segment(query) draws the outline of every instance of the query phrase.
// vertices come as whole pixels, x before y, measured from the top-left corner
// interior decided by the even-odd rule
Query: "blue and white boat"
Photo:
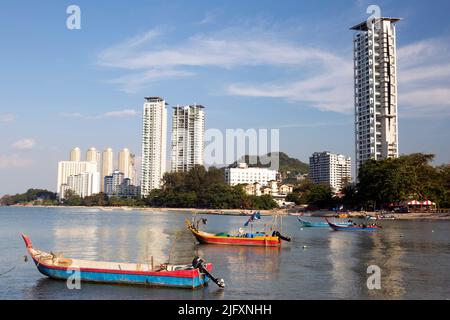
[[[198,257],[195,257],[192,264],[182,265],[164,264],[156,266],[145,264],[133,263],[111,262],[93,261],[69,258],[35,249],[30,240],[26,235],[22,235],[24,241],[28,251],[40,273],[51,278],[65,280],[77,273],[82,281],[91,282],[121,284],[135,284],[159,287],[172,287],[193,289],[206,286],[210,279],[222,288],[225,286],[223,279],[216,279],[210,273],[212,267],[212,263],[206,263]]]
[[[326,222],[321,221],[313,222],[305,220],[299,217],[297,217],[297,218],[300,223],[302,227],[319,228],[330,228],[329,224]],[[354,224],[351,222],[339,222],[335,225],[346,227],[344,226],[350,226]]]

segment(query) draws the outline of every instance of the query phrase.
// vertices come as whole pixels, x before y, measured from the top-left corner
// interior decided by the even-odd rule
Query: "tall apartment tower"
[[[72,149],[70,153],[70,161],[79,162],[81,159],[81,152],[80,148],[76,147]]]
[[[101,191],[105,193],[105,185],[104,180],[105,176],[110,176],[112,173],[114,169],[113,168],[113,150],[110,148],[108,148],[103,151],[102,156],[102,161],[101,182]]]
[[[118,170],[124,174],[124,178],[128,178],[134,182],[135,178],[134,168],[135,160],[135,155],[130,153],[129,149],[125,148],[119,151],[118,160]]]
[[[141,193],[143,197],[149,194],[151,190],[160,188],[162,184],[162,177],[166,170],[167,115],[167,105],[164,99],[157,97],[146,97],[143,108],[142,143],[142,163],[141,186]]]
[[[309,176],[314,183],[324,183],[330,185],[334,192],[340,192],[346,182],[350,182],[351,178],[351,158],[345,156],[340,154],[334,154],[330,152],[315,152],[310,158],[310,169]]]
[[[86,153],[86,161],[96,163],[97,167],[97,171],[100,172],[101,162],[101,156],[100,152],[97,151],[95,147],[90,147]]]
[[[397,105],[397,75],[396,52],[396,35],[395,24],[402,19],[396,18],[379,18],[370,23],[366,22],[361,23],[351,28],[355,33],[353,40],[354,48],[354,84],[355,106],[355,133],[356,171],[357,175],[361,165],[369,159],[381,160],[391,157],[398,157],[398,128]]]
[[[173,172],[186,172],[196,165],[203,165],[204,161],[204,124],[205,120],[204,109],[203,105],[191,105],[189,106],[177,106],[173,108],[172,129],[172,147],[171,168]]]

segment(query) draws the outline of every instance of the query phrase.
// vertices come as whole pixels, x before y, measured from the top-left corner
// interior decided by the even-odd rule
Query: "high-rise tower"
[[[105,185],[104,178],[111,175],[114,169],[113,168],[113,150],[110,148],[108,148],[103,151],[102,156],[102,161],[101,182],[101,191],[105,193]]]
[[[353,39],[354,49],[354,83],[355,105],[355,135],[356,169],[357,174],[361,165],[369,159],[381,160],[391,157],[398,157],[398,125],[397,102],[397,76],[396,53],[396,35],[395,24],[402,19],[396,18],[379,18],[369,22],[363,22],[350,29],[356,31]]]
[[[142,142],[142,164],[141,187],[141,192],[142,196],[148,195],[151,190],[160,188],[162,183],[162,177],[166,170],[166,151],[167,129],[167,108],[165,100],[159,97],[146,97],[143,109]]]
[[[79,162],[81,159],[81,152],[80,148],[76,147],[72,149],[70,153],[70,161]]]
[[[171,169],[175,172],[179,171],[184,172],[188,171],[196,165],[203,165],[204,161],[204,121],[205,117],[204,112],[204,107],[200,105],[192,105],[188,106],[177,106],[173,108],[172,129],[172,146]]]

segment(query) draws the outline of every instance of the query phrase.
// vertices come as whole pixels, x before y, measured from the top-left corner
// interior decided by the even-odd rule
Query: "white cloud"
[[[184,77],[192,76],[195,74],[187,71],[177,70],[150,70],[142,73],[130,74],[108,81],[111,83],[118,84],[122,91],[129,93],[135,93],[140,90],[144,88],[149,84],[160,79],[166,79]]]
[[[33,162],[32,160],[28,159],[21,158],[20,156],[16,154],[8,155],[1,155],[0,153],[0,168],[2,169],[21,168],[26,167],[32,164]]]
[[[224,87],[227,94],[239,96],[279,98],[323,111],[351,114],[354,108],[353,87],[353,67],[351,50],[345,54],[335,53],[324,48],[313,47],[286,39],[283,32],[246,26],[242,26],[206,34],[195,34],[173,45],[164,43],[163,30],[155,29],[105,50],[98,55],[98,63],[103,66],[116,68],[124,71],[125,75],[108,81],[119,85],[122,91],[133,92],[141,90],[159,80],[194,76],[202,68],[213,68],[225,70],[256,66],[273,67],[281,72],[298,73],[293,79],[280,78],[265,82],[246,83],[241,81],[233,81]],[[413,116],[421,116],[425,112],[435,115],[447,114],[448,108],[447,89],[450,85],[450,47],[448,39],[426,39],[398,48],[399,107],[401,112]]]
[[[125,109],[123,110],[111,111],[98,115],[86,115],[79,113],[63,113],[59,114],[63,117],[74,118],[79,118],[88,120],[92,120],[108,118],[116,118],[133,117],[139,114],[140,113],[136,110],[132,109]]]
[[[402,117],[446,116],[450,116],[450,45],[448,39],[438,38],[432,38],[413,43],[398,49],[398,70],[399,112]]]
[[[12,144],[12,148],[22,150],[27,149],[31,149],[35,146],[36,142],[35,139],[31,138],[27,138],[19,140]]]
[[[0,114],[0,122],[3,123],[13,122],[15,120],[15,116],[12,114]]]
[[[131,109],[124,109],[126,110],[117,111],[105,112],[103,116],[107,118],[114,117],[126,117],[135,116],[139,113],[135,110]]]
[[[324,50],[311,47],[298,45],[282,39],[282,35],[251,28],[245,31],[236,29],[226,29],[220,33],[207,35],[201,34],[194,35],[175,45],[159,45],[158,38],[162,33],[159,29],[152,30],[133,39],[107,49],[100,53],[98,57],[98,63],[102,66],[111,67],[125,70],[129,73],[123,76],[109,81],[120,85],[122,91],[134,92],[147,86],[156,80],[163,79],[194,76],[193,67],[211,67],[221,69],[230,69],[245,66],[264,66],[268,65],[290,67],[294,66],[317,67],[331,66],[342,63],[342,59]]]

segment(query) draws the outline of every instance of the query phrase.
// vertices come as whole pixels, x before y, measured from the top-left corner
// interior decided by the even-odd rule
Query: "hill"
[[[249,167],[258,167],[262,168],[266,167],[270,167],[270,163],[268,164],[261,164],[261,158],[274,156],[278,155],[279,159],[279,172],[284,173],[290,172],[290,175],[295,174],[305,174],[309,172],[309,165],[295,158],[289,157],[285,152],[280,152],[278,153],[270,153],[261,157],[262,156],[254,156],[246,155],[239,160],[230,165],[229,167],[236,167],[238,162],[243,162],[247,163]]]

